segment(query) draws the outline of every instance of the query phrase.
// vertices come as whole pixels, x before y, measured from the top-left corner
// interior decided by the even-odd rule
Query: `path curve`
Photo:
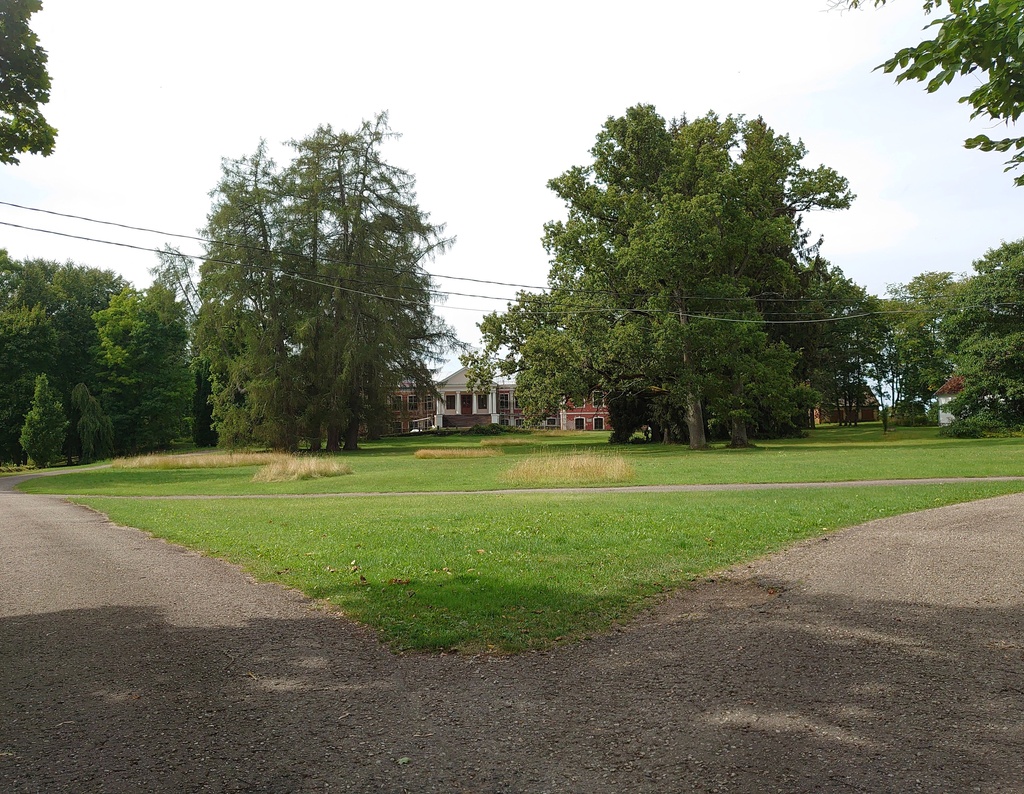
[[[639,620],[593,640],[548,652],[501,658],[391,654],[367,631],[277,586],[255,583],[238,569],[122,527],[54,497],[3,492],[0,501],[0,789],[6,792],[679,792],[808,792],[1024,792],[1024,530],[1024,495],[1019,494],[879,520],[811,541],[679,593]]]

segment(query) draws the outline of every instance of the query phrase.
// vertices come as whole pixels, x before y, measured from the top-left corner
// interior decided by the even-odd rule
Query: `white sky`
[[[49,53],[53,91],[45,116],[59,131],[55,155],[23,157],[21,166],[0,165],[0,201],[190,235],[203,227],[222,158],[248,155],[264,137],[281,163],[289,157],[281,142],[305,136],[323,122],[347,130],[384,109],[400,138],[384,150],[389,161],[416,174],[419,204],[458,241],[428,269],[438,274],[543,285],[549,264],[540,242],[543,223],[564,214],[545,182],[573,165],[583,164],[603,121],[640,102],[653,103],[665,118],[706,113],[760,115],[775,129],[805,141],[809,166],[826,163],[848,178],[858,198],[851,211],[811,215],[808,226],[825,235],[824,255],[873,293],[929,270],[965,271],[990,248],[1024,236],[1024,189],[1014,188],[998,154],[963,150],[962,139],[990,128],[991,122],[970,123],[957,84],[931,96],[917,83],[900,85],[873,68],[902,46],[918,43],[925,20],[919,0],[843,13],[828,10],[828,0],[644,1],[521,0],[517,3],[314,0],[185,0],[156,4],[134,0],[46,0],[31,24]],[[41,257],[114,269],[144,288],[156,255],[0,226],[0,243],[14,258]],[[179,242],[0,206],[0,221],[152,247]],[[453,296],[440,310],[466,343],[478,342],[477,323],[484,312],[505,307],[502,301]],[[442,289],[511,298],[513,290],[442,279]],[[186,252],[201,253],[198,244],[181,244]]]

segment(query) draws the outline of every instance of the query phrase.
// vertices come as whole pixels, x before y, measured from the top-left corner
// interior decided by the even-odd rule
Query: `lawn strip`
[[[360,499],[166,500],[78,499],[124,525],[138,527],[168,540],[241,565],[260,580],[279,582],[334,605],[352,618],[375,628],[396,649],[515,652],[588,636],[635,615],[656,597],[717,569],[774,551],[791,542],[875,518],[1024,490],[1022,482],[981,482],[960,484],[693,493],[483,494]]]
[[[144,495],[313,494],[319,493],[414,492],[499,490],[507,487],[502,478],[528,456],[563,454],[584,450],[620,453],[637,472],[633,485],[821,482],[958,477],[1024,476],[1024,439],[939,439],[936,428],[903,428],[883,436],[880,429],[843,428],[813,431],[808,438],[766,442],[757,449],[692,451],[677,445],[629,445],[613,448],[602,441],[605,434],[580,433],[576,444],[568,444],[565,436],[525,436],[536,444],[503,448],[504,454],[494,458],[421,460],[413,456],[428,440],[424,438],[397,439],[368,443],[364,451],[340,456],[355,472],[349,476],[284,483],[253,483],[255,468],[121,471],[102,469],[28,481],[17,487],[32,493]],[[479,448],[478,440],[454,437],[428,439],[436,448]],[[564,482],[551,481],[550,486],[574,486],[568,474]]]

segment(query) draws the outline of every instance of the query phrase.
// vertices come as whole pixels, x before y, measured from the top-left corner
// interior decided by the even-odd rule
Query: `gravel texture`
[[[817,539],[678,593],[641,618],[616,631],[567,648],[506,658],[392,654],[364,629],[277,586],[258,584],[233,567],[110,523],[98,514],[51,497],[12,493],[13,478],[0,479],[0,791],[15,793],[84,792],[1024,792],[1024,495],[1008,496],[877,521]]]

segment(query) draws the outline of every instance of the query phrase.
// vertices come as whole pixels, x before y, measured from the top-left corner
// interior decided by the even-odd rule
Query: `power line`
[[[789,325],[831,323],[882,315],[917,314],[922,309],[878,310],[828,317],[780,320],[772,320],[761,318],[740,318],[697,312],[683,312],[673,309],[649,309],[594,306],[588,307],[566,306],[547,310],[529,310],[532,315],[554,317],[566,315],[599,314],[640,314],[649,315],[666,314],[688,319],[741,324],[764,325]],[[236,267],[240,266],[276,273],[282,276],[313,285],[370,298],[376,298],[410,306],[429,307],[429,302],[392,296],[345,287],[276,268],[263,268],[227,260],[197,255],[188,258]],[[0,225],[73,239],[159,254],[167,252],[160,249],[25,226],[0,220]],[[444,305],[449,309],[479,313],[487,311],[479,308]],[[429,290],[425,290],[430,294],[454,294]],[[1000,306],[1016,306],[1016,304],[1000,304]]]
[[[282,254],[260,246],[219,240],[195,235],[189,235],[118,222],[98,219],[87,216],[62,212],[0,200],[0,205],[33,212],[128,230],[203,243],[207,245],[220,245],[267,255]],[[684,299],[723,302],[748,302],[752,300],[762,300],[777,303],[849,303],[844,298],[804,297],[786,297],[777,293],[767,292],[749,296],[704,296],[696,295],[680,296]],[[431,273],[423,269],[425,274],[434,278],[486,285],[547,292],[551,287],[483,279],[439,273]],[[643,298],[646,294],[631,292],[623,293],[618,290],[564,287],[569,294],[587,296],[608,295],[620,298]],[[137,246],[13,224],[4,224],[19,228],[62,236],[159,253],[164,251],[142,246]],[[343,262],[325,257],[323,263],[392,272],[387,267],[361,262]],[[511,298],[457,292],[449,290],[432,290],[435,294],[491,300],[505,301]],[[311,259],[308,255],[297,252],[282,252],[286,255]],[[201,256],[183,255],[204,261],[224,261]],[[369,286],[380,285],[380,282],[361,282]],[[291,273],[282,267],[277,272]]]

